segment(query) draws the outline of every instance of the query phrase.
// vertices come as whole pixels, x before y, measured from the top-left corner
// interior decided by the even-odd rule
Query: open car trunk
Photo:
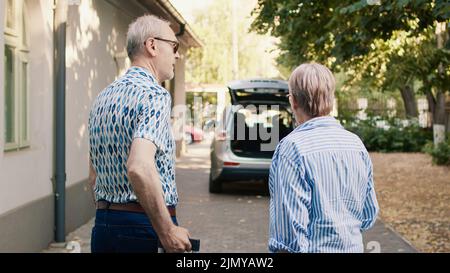
[[[242,106],[232,115],[233,121],[231,139],[230,143],[232,152],[236,155],[241,157],[260,158],[272,158],[275,149],[278,142],[292,131],[293,127],[292,115],[289,109],[289,102],[287,97],[288,91],[288,84],[284,81],[261,79],[255,79],[246,81],[237,81],[230,84],[229,88],[232,104]]]
[[[230,142],[232,152],[236,155],[241,157],[260,158],[272,158],[275,149],[280,140],[289,134],[293,128],[292,118],[290,112],[285,108],[280,106],[279,110],[258,111],[257,113],[249,114],[247,109],[242,109],[235,113],[233,119],[233,130],[232,138]]]

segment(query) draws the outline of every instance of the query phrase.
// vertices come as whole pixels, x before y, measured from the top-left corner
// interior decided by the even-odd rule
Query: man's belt
[[[98,201],[97,204],[96,208],[99,209],[105,209],[123,211],[145,213],[145,211],[143,207],[138,203],[125,203],[121,204],[119,203],[112,203],[105,201]],[[167,208],[171,217],[175,217],[176,215],[176,208],[172,206],[168,206]]]

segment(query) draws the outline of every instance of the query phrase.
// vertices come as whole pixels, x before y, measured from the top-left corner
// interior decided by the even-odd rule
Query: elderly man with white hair
[[[177,224],[176,209],[178,198],[175,180],[175,144],[171,129],[170,119],[171,107],[171,97],[168,91],[161,86],[162,82],[173,78],[175,61],[180,57],[178,51],[179,43],[168,22],[152,15],[147,15],[139,18],[130,25],[127,36],[127,51],[133,66],[124,75],[112,83],[98,95],[91,110],[89,119],[90,163],[90,181],[97,206],[95,226],[92,231],[91,246],[92,252],[157,252],[159,240],[166,252],[183,252],[191,250],[188,231]]]
[[[273,156],[269,179],[270,201],[269,251],[274,252],[364,252],[362,232],[372,227],[376,220],[379,209],[375,194],[371,159],[359,137],[345,130],[336,119],[329,115],[333,108],[335,85],[335,79],[330,70],[324,66],[316,63],[300,64],[289,78],[289,102],[299,126],[280,142]]]

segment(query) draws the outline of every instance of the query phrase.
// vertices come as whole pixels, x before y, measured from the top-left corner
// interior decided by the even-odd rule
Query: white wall
[[[3,108],[5,95],[4,94],[4,89],[3,85],[4,81],[4,37],[3,33],[4,31],[4,24],[0,23],[0,49],[2,54],[0,54],[0,84],[1,82],[0,89],[0,109],[2,109],[0,112],[0,152],[4,150],[4,112]],[[5,22],[4,21],[5,11],[4,4],[5,6],[5,0],[0,0],[0,22]],[[3,154],[0,154],[0,170],[2,170],[3,162]],[[2,182],[0,175],[0,186]]]
[[[130,5],[119,1],[107,0],[81,0],[79,6],[70,6],[68,16],[67,40],[66,127],[66,161],[67,187],[85,180],[88,175],[88,119],[89,111],[97,94],[116,78],[119,69],[123,69],[126,33],[128,26],[135,17],[139,15],[129,11],[122,11]],[[53,186],[52,182],[54,153],[54,136],[53,55],[53,0],[27,0],[31,51],[29,56],[30,66],[30,135],[31,147],[21,151],[4,153],[4,111],[0,110],[0,189],[0,215],[31,202],[53,194]],[[0,0],[0,22],[4,22],[4,0]],[[4,67],[0,64],[0,80],[3,84]],[[0,105],[3,105],[4,97],[3,88],[0,88]],[[3,36],[0,34],[0,47],[3,53]],[[184,91],[179,81],[177,91]],[[3,54],[0,54],[0,63],[4,64]],[[4,25],[0,23],[0,30],[2,34]],[[184,98],[184,92],[178,94]],[[119,61],[114,59],[119,56]]]
[[[183,46],[180,50],[180,59],[178,59],[175,65],[174,91],[173,98],[173,105],[177,107],[181,106],[185,106],[186,102],[185,79],[185,72],[186,52],[188,51]],[[185,124],[185,120],[183,120],[183,116],[179,116],[179,109],[172,114],[174,117],[174,122],[178,126],[172,126],[172,130],[174,130],[174,134],[176,142],[176,155],[177,157],[181,156],[186,149],[184,146],[184,142],[182,138],[183,134],[183,125]]]
[[[87,126],[89,110],[97,94],[116,78],[118,71],[114,56],[124,54],[126,31],[133,18],[129,13],[125,14],[105,0],[83,0],[79,6],[70,6],[68,17],[67,42],[66,147],[66,161],[67,187],[82,181],[88,177],[88,135]],[[30,123],[31,147],[22,151],[4,153],[4,111],[0,111],[0,188],[5,189],[0,192],[0,215],[4,213],[33,201],[53,194],[52,178],[53,174],[54,109],[53,82],[53,19],[52,0],[27,0],[30,38],[30,50]],[[0,64],[0,79],[3,84],[4,67]],[[3,0],[1,3],[0,22],[3,22]],[[3,105],[4,95],[1,87],[0,105]],[[0,35],[0,45],[3,53],[3,36]],[[0,54],[0,63],[3,64],[3,54]],[[0,30],[2,34],[4,25],[0,24]]]
[[[73,6],[69,8],[67,36],[67,86],[66,109],[66,154],[67,186],[87,179],[88,173],[88,160],[89,156],[88,149],[88,121],[89,111],[97,94],[115,79],[118,73],[118,69],[114,57],[125,52],[125,43],[127,29],[133,18],[104,0],[82,0],[80,6]],[[124,66],[123,57],[119,64]]]
[[[0,215],[10,210],[53,193],[51,179],[52,175],[53,145],[53,80],[52,73],[53,23],[52,1],[46,0],[27,1],[28,21],[28,27],[30,42],[29,68],[30,72],[29,78],[30,126],[30,147],[21,151],[3,152],[4,138],[4,110],[0,111],[0,189]],[[4,96],[3,79],[4,75],[3,58],[3,23],[4,9],[2,8],[0,18],[1,37],[0,72],[1,85],[0,92],[0,105],[3,110]],[[5,1],[0,1],[3,7]]]

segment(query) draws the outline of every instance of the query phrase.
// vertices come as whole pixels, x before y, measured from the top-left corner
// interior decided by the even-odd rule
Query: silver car
[[[231,98],[231,105],[226,107],[221,118],[218,122],[215,135],[211,145],[211,165],[209,181],[209,192],[214,193],[220,193],[224,182],[255,179],[268,179],[271,160],[276,146],[282,138],[288,135],[293,129],[294,124],[288,98],[288,85],[286,81],[263,79],[254,79],[252,80],[243,80],[231,82],[228,86]]]

